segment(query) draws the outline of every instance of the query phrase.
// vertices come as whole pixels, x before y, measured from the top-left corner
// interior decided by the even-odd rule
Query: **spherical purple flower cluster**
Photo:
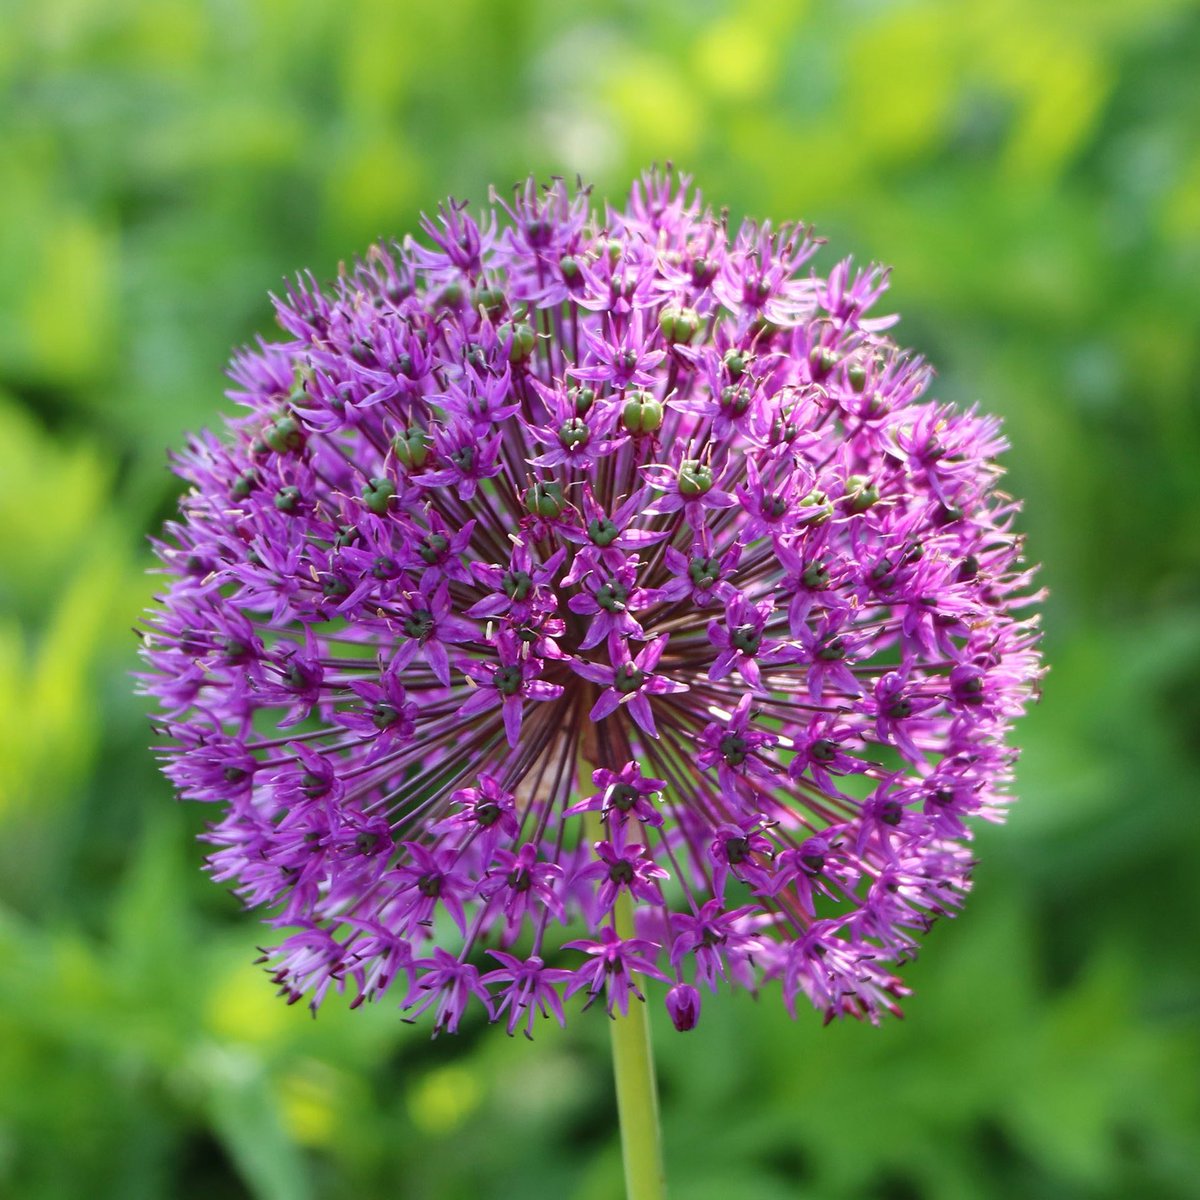
[[[222,806],[208,833],[211,873],[282,929],[268,966],[290,1000],[350,989],[355,1003],[391,995],[410,1015],[433,1009],[436,1029],[455,1030],[469,1006],[524,1031],[575,993],[623,1012],[649,979],[665,981],[667,1006],[679,1029],[696,1023],[703,989],[777,981],[790,1012],[801,995],[825,1014],[877,1017],[907,991],[891,970],[914,954],[917,934],[960,904],[971,869],[966,818],[1001,816],[1014,755],[1006,737],[1040,677],[1035,622],[1018,614],[1034,598],[995,459],[1004,446],[996,420],[923,399],[931,370],[885,335],[896,318],[867,315],[886,288],[886,273],[839,261],[825,279],[805,268],[818,244],[803,227],[745,224],[736,232],[701,206],[685,179],[652,172],[635,185],[626,208],[591,212],[586,191],[527,183],[477,221],[453,202],[422,224],[427,241],[375,247],[326,290],[305,274],[276,303],[284,336],[235,356],[231,397],[244,409],[224,436],[196,436],[177,463],[191,487],[158,550],[171,580],[145,631],[146,688],[161,705],[167,773],[182,796]]]

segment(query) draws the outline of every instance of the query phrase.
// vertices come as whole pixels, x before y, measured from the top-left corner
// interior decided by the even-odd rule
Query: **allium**
[[[746,223],[734,234],[678,177],[653,173],[635,184],[626,207],[591,211],[586,191],[527,183],[478,220],[453,201],[423,223],[424,240],[375,246],[327,288],[303,274],[274,302],[283,336],[237,353],[230,368],[239,412],[223,435],[199,434],[176,462],[190,488],[158,548],[169,582],[145,634],[145,687],[160,704],[166,772],[183,797],[216,805],[208,869],[279,930],[265,960],[285,995],[317,1006],[332,988],[357,1002],[386,998],[452,1032],[472,1010],[524,1033],[572,996],[622,1013],[655,982],[678,1029],[697,1023],[703,991],[776,984],[789,1011],[804,997],[826,1015],[877,1018],[907,992],[895,972],[933,920],[956,909],[970,883],[969,817],[1000,818],[1015,756],[1007,737],[1040,677],[1035,621],[1019,614],[1034,596],[995,457],[1006,447],[996,419],[925,399],[932,371],[887,335],[896,317],[871,315],[887,273],[840,260],[824,278],[807,266],[819,244],[804,227]]]

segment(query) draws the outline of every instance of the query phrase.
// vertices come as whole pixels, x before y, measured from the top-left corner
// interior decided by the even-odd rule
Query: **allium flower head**
[[[777,982],[789,1011],[804,996],[827,1016],[877,1017],[907,991],[893,973],[934,918],[956,909],[969,883],[968,817],[1000,818],[1014,755],[1007,736],[1040,676],[1035,625],[1019,613],[1034,597],[1012,528],[1017,505],[998,490],[999,422],[924,398],[932,372],[887,336],[895,317],[871,315],[887,273],[839,261],[824,279],[807,266],[818,244],[803,227],[747,223],[735,234],[701,205],[685,179],[654,172],[637,183],[625,208],[591,212],[586,191],[527,183],[478,221],[454,202],[423,223],[424,240],[373,248],[326,289],[304,274],[275,303],[283,336],[235,355],[230,396],[241,408],[224,435],[199,434],[176,463],[191,488],[157,548],[170,580],[145,634],[146,688],[161,706],[167,773],[183,797],[215,804],[209,870],[280,929],[268,965],[286,996],[318,1005],[332,987],[359,1002],[387,997],[452,1032],[471,1008],[523,1032],[576,994],[623,1012],[659,979],[678,1028],[696,1024],[703,990]]]

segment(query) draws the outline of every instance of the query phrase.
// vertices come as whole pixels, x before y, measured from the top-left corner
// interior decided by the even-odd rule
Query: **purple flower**
[[[560,992],[561,985],[571,978],[571,972],[563,969],[547,968],[540,956],[534,955],[524,960],[505,952],[490,950],[489,954],[503,965],[484,976],[482,981],[495,987],[498,1000],[495,1011],[495,1019],[499,1019],[508,1011],[507,1031],[511,1036],[521,1022],[525,1021],[525,1036],[531,1039],[534,1020],[539,1013],[544,1017],[553,1015],[561,1026],[565,1021]]]
[[[574,971],[564,993],[568,996],[586,988],[590,1004],[603,992],[607,993],[609,1011],[627,1013],[631,997],[645,999],[635,980],[635,975],[662,980],[668,978],[653,964],[660,947],[649,940],[637,938],[620,938],[613,926],[601,928],[598,940],[578,940],[566,943],[566,948],[582,950],[590,959]]]
[[[650,697],[688,690],[686,684],[668,679],[655,673],[669,639],[665,635],[650,642],[635,656],[631,656],[627,643],[621,638],[609,640],[609,665],[575,659],[571,668],[580,676],[605,687],[587,716],[592,721],[601,721],[626,704],[636,725],[653,739],[658,737]]]
[[[475,681],[477,688],[457,710],[460,721],[499,704],[502,709],[504,728],[509,745],[514,748],[518,746],[525,704],[529,700],[550,701],[562,695],[564,687],[539,679],[541,661],[533,654],[526,653],[519,637],[502,630],[496,637],[495,646],[496,662],[483,662],[461,659],[456,665],[465,678]]]
[[[619,828],[631,816],[644,823],[660,828],[663,824],[662,815],[653,802],[667,786],[665,780],[644,777],[636,763],[628,762],[618,773],[600,767],[593,774],[593,783],[603,790],[571,806],[564,815],[574,815],[585,812],[602,812],[612,828]]]
[[[626,892],[650,906],[662,906],[662,892],[657,880],[668,877],[668,873],[656,863],[645,845],[627,839],[625,824],[614,824],[612,839],[596,842],[593,848],[596,859],[576,874],[576,883],[587,883],[586,894],[595,898],[589,918],[595,924],[611,910],[619,894]]]
[[[728,228],[679,177],[654,173],[635,184],[628,204],[591,214],[587,192],[528,182],[480,216],[452,201],[403,243],[376,246],[325,289],[304,274],[275,301],[281,337],[236,353],[230,371],[238,414],[223,437],[196,435],[175,462],[190,487],[156,547],[167,581],[145,634],[143,687],[158,701],[164,769],[181,796],[210,804],[209,871],[281,929],[267,967],[289,1001],[349,991],[353,1003],[389,996],[449,1032],[474,1015],[529,1033],[537,1013],[564,1020],[563,1000],[579,991],[619,1012],[658,980],[677,1029],[696,1025],[702,988],[777,986],[789,1011],[803,995],[827,1016],[881,1017],[907,992],[894,973],[932,921],[956,910],[969,886],[971,819],[1003,816],[1015,755],[1009,733],[1041,677],[1033,586],[1013,527],[1018,505],[996,490],[1003,441],[996,420],[925,398],[933,372],[887,336],[895,317],[874,315],[887,272],[837,262],[824,279],[807,265],[818,244],[801,226]]]

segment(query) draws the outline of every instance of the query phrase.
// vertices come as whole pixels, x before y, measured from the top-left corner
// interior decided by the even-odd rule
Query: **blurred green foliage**
[[[404,232],[446,192],[482,201],[489,183],[580,171],[611,196],[652,160],[674,159],[735,215],[808,219],[842,252],[892,263],[902,336],[940,366],[939,395],[1006,416],[1011,490],[1028,498],[1024,526],[1048,587],[1046,700],[1022,725],[1021,799],[1007,828],[980,836],[977,889],[963,917],[930,936],[906,1022],[876,1029],[787,1020],[773,997],[708,1000],[700,1029],[680,1037],[656,1014],[669,1172],[678,1198],[1200,1198],[1200,396],[1200,7],[1189,0],[828,0],[824,3],[448,0],[8,0],[0,49],[0,1050],[0,1195],[36,1200],[126,1198],[614,1197],[620,1189],[603,1016],[594,1010],[528,1045],[481,1027],[435,1043],[384,1008],[350,1014],[331,1001],[316,1022],[279,1002],[252,961],[260,927],[199,872],[201,814],[174,806],[150,759],[144,707],[130,695],[131,624],[154,590],[145,538],[175,507],[164,451],[217,415],[228,348],[271,328],[266,291],[302,265],[325,277],[377,235]]]

